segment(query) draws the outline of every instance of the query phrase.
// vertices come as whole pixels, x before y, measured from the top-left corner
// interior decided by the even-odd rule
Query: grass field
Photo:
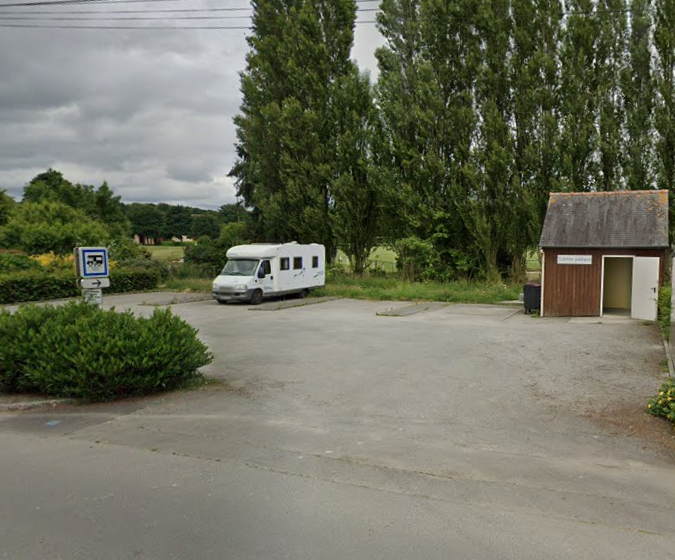
[[[175,261],[183,258],[183,246],[146,246],[145,248],[150,252],[153,258],[162,261]]]
[[[381,269],[387,272],[396,272],[396,253],[391,249],[384,247],[376,247],[371,253],[369,260],[371,263],[371,267]],[[349,261],[346,255],[340,250],[338,250],[336,261],[337,264],[342,264],[345,268],[349,266]]]
[[[199,278],[171,278],[166,281],[166,288],[171,291],[188,292],[210,292],[211,290],[213,279],[211,278],[207,279]]]
[[[327,296],[386,301],[434,301],[439,302],[492,304],[507,300],[518,300],[520,287],[473,282],[429,283],[408,283],[395,278],[363,278],[341,277],[329,279],[325,287],[312,292],[312,296]],[[207,292],[211,291],[212,279],[169,279],[166,284],[167,289],[176,291]]]
[[[315,291],[314,295],[343,297],[357,299],[400,301],[430,301],[464,303],[495,303],[506,300],[514,300],[518,299],[520,288],[511,286],[473,282],[423,283],[411,283],[402,281],[397,278],[362,278],[342,277],[329,279],[324,289]]]
[[[526,271],[541,271],[541,266],[538,253],[537,251],[532,251],[527,254]]]

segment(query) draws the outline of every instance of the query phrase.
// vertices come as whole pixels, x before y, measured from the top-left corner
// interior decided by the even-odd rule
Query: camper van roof
[[[298,245],[294,241],[293,243],[279,244],[254,244],[234,246],[227,251],[227,258],[269,258],[277,256],[279,249],[285,246],[289,246]]]

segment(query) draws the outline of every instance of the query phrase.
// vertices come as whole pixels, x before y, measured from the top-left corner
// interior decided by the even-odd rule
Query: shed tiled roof
[[[668,248],[668,190],[653,191],[623,191],[588,193],[551,193],[540,242],[540,247],[567,247],[572,248],[591,247],[606,248],[617,247],[630,248],[653,247]]]

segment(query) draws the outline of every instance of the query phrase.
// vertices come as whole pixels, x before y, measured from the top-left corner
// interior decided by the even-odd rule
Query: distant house
[[[135,243],[143,245],[154,245],[162,243],[162,239],[143,235],[139,234],[135,234],[133,239]]]
[[[611,312],[647,320],[656,320],[658,289],[663,283],[666,261],[669,254],[668,229],[668,191],[626,191],[587,193],[551,193],[540,242],[542,262],[541,316],[602,316]]]

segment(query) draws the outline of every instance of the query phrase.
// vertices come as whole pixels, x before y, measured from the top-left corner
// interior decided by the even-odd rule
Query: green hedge
[[[37,392],[57,397],[72,397],[95,401],[100,401],[129,396],[142,395],[188,386],[201,379],[197,369],[213,361],[206,347],[197,337],[198,331],[168,310],[157,309],[150,318],[136,317],[130,312],[118,313],[113,310],[104,310],[89,304],[72,302],[62,306],[22,306],[13,315],[6,311],[0,311],[0,338],[4,342],[0,347],[0,389],[13,392]]]
[[[0,250],[0,274],[5,274],[5,273],[29,270],[37,270],[41,269],[41,265],[36,261],[30,258],[27,254],[16,251],[6,251]]]
[[[80,290],[77,286],[74,274],[70,272],[22,271],[4,274],[0,274],[0,304],[68,298],[80,296]],[[159,281],[159,273],[154,270],[116,268],[111,270],[110,279],[111,287],[104,290],[104,294],[120,293],[134,291],[143,291],[155,289]]]

